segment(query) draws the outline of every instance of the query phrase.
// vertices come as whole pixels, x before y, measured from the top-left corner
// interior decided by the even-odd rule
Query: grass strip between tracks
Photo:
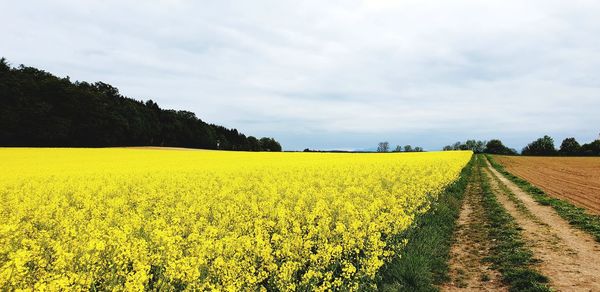
[[[511,291],[551,291],[547,286],[548,278],[536,271],[532,266],[536,261],[533,256],[533,252],[527,247],[521,233],[521,227],[516,223],[514,219],[501,205],[493,192],[487,177],[483,174],[483,170],[485,163],[483,156],[479,156],[477,168],[474,175],[478,178],[482,188],[483,196],[483,204],[487,218],[488,224],[487,228],[492,244],[492,249],[491,254],[487,259],[492,263],[493,267],[501,273],[503,281],[509,285]]]

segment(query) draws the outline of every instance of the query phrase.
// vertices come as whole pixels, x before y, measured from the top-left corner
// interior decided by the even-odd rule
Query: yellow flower
[[[391,241],[412,225],[414,218],[427,211],[431,203],[445,187],[454,181],[471,156],[471,152],[447,152],[384,154],[268,153],[115,149],[43,149],[1,148],[0,199],[3,203],[0,212],[0,290],[163,290],[206,290],[229,291],[252,290],[303,290],[328,291],[340,288],[353,291],[361,287],[373,287],[377,272],[407,241]]]

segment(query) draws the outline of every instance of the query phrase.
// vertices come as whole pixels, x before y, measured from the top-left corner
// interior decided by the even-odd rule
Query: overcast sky
[[[189,110],[205,121],[235,128],[248,135],[276,137],[287,150],[310,148],[323,149],[367,149],[386,139],[391,144],[412,144],[434,150],[458,140],[500,138],[509,146],[519,149],[532,140],[544,134],[551,134],[559,145],[566,136],[574,136],[583,143],[595,139],[600,131],[600,1],[507,0],[401,1],[372,0],[356,1],[224,1],[18,1],[0,0],[0,53],[14,65],[25,64],[76,80],[103,81],[118,87],[123,95],[137,99],[152,99],[164,108]]]

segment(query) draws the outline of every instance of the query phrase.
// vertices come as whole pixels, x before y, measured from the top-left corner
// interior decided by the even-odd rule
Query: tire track
[[[441,287],[441,291],[508,291],[508,288],[500,280],[501,276],[496,270],[492,269],[489,263],[484,262],[484,258],[489,255],[490,249],[490,243],[487,237],[484,225],[484,210],[481,201],[481,188],[479,184],[472,179],[467,188],[463,205],[460,212],[454,237],[454,241],[450,253],[451,257],[449,263],[451,281]]]
[[[535,256],[541,260],[539,268],[542,273],[550,278],[551,285],[559,291],[600,291],[600,265],[596,262],[600,257],[600,245],[589,235],[572,227],[555,212],[551,207],[538,204],[535,200],[498,172],[487,162],[487,174],[500,202],[523,229],[523,236],[530,244]],[[504,184],[538,219],[529,218],[517,210],[515,205],[501,189],[499,183]]]

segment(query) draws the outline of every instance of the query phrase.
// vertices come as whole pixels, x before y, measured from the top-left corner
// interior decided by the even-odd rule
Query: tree
[[[483,153],[485,149],[485,146],[486,142],[477,140],[468,140],[464,143],[458,142],[456,142],[452,145],[448,145],[443,147],[444,152],[445,151],[456,150],[470,150],[474,152],[475,153]]]
[[[581,147],[579,143],[577,142],[575,138],[571,137],[572,138],[567,138],[562,141],[560,148],[559,153],[563,155],[577,155],[581,152]]]
[[[397,145],[393,151],[394,152],[402,152],[402,146],[398,145]]]
[[[464,147],[461,147],[461,150],[470,150],[474,152],[476,152],[477,148],[477,141],[475,140],[467,140],[464,145]],[[462,149],[463,148],[465,149]]]
[[[454,151],[455,150],[460,150],[461,146],[462,143],[459,141],[458,141],[454,143],[452,147]]]
[[[529,144],[523,148],[522,153],[524,155],[555,155],[557,152],[554,146],[554,140],[550,136],[546,135],[545,136],[534,141]]]
[[[477,153],[483,153],[485,151],[485,147],[486,143],[487,142],[478,140],[476,144],[474,152]]]
[[[516,151],[512,150],[505,146],[503,144],[499,139],[493,139],[489,141],[488,141],[485,148],[484,152],[487,153],[492,154],[513,155],[517,154]]]
[[[386,140],[385,142],[381,142],[379,143],[377,148],[377,152],[388,152],[389,150],[389,144]]]
[[[10,66],[7,60],[3,57],[1,58],[0,59],[0,72],[7,72],[11,70]]]
[[[405,145],[404,148],[404,152],[412,152],[413,150],[411,145]]]
[[[584,155],[600,155],[600,140],[596,140],[592,142],[585,144],[581,146],[581,153]]]
[[[248,150],[253,151],[261,151],[261,147],[260,142],[256,137],[252,136],[248,136],[247,140],[248,144]]]
[[[423,152],[423,148],[421,147],[415,147],[414,150],[414,152]]]
[[[261,146],[261,151],[267,151],[278,152],[282,151],[282,147],[281,146],[275,139],[266,137],[264,137],[259,140],[260,148]]]

